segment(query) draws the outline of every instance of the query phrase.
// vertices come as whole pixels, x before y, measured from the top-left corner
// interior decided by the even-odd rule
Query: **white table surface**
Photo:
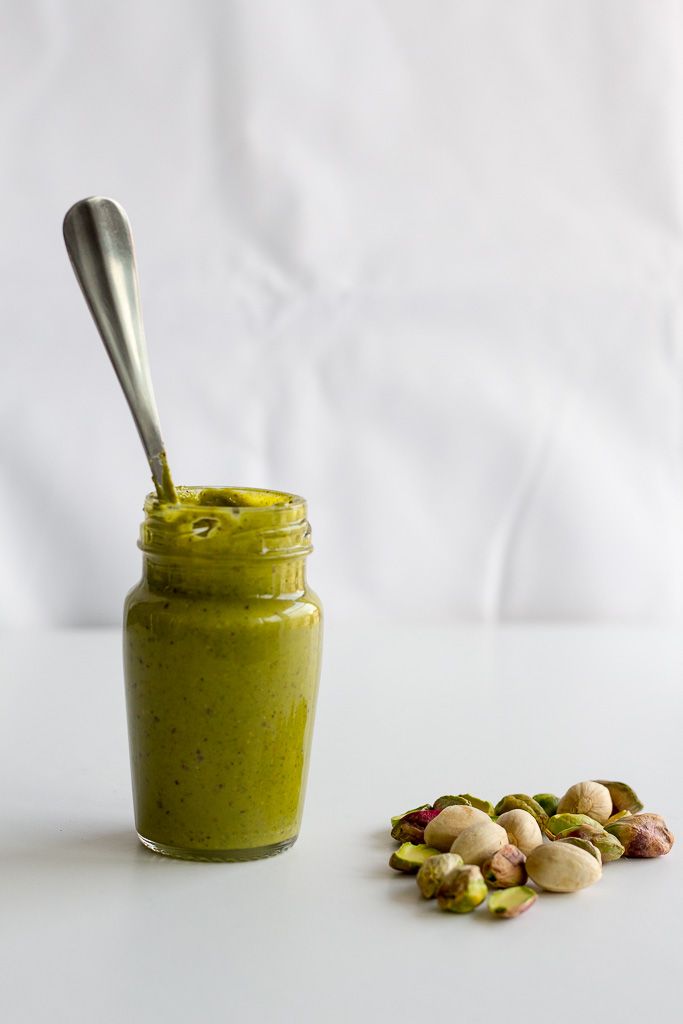
[[[0,634],[0,1015],[6,1024],[217,1020],[335,1022],[358,1020],[576,1022],[576,1017],[624,1022],[677,1018],[680,1009],[681,847],[664,859],[609,864],[599,885],[573,896],[543,895],[529,913],[514,922],[494,921],[484,909],[463,917],[438,912],[433,903],[419,900],[414,880],[386,868],[393,845],[387,827],[389,815],[447,792],[470,791],[494,800],[507,791],[563,791],[570,783],[592,777],[624,778],[680,833],[683,822],[681,736],[683,701],[683,636],[672,632],[592,628],[427,629],[329,627],[303,834],[292,851],[268,861],[237,865],[194,864],[164,859],[143,849],[133,835],[118,633],[114,631],[25,632]]]

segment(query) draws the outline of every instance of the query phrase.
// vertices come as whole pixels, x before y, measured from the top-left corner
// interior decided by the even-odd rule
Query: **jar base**
[[[294,845],[298,836],[277,843],[255,848],[227,850],[206,850],[178,847],[156,842],[147,838],[138,832],[138,838],[145,847],[158,854],[172,858],[203,862],[243,862],[268,858],[284,852]]]

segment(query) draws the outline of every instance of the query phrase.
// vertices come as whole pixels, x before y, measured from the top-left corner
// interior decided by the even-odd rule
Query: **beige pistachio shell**
[[[424,841],[428,845],[444,852],[450,851],[452,844],[465,829],[477,823],[491,823],[489,816],[483,811],[468,805],[449,805],[427,824],[424,834]]]
[[[591,781],[584,781],[571,786],[560,800],[556,813],[585,814],[602,824],[606,822],[611,815],[613,806],[612,797],[608,789],[600,783]]]
[[[466,865],[475,865],[480,866],[496,852],[508,843],[508,837],[505,828],[489,820],[487,822],[475,824],[464,830],[453,843],[450,852],[460,855]]]
[[[555,892],[574,892],[591,885],[601,878],[602,868],[598,860],[587,852],[571,844],[554,842],[535,848],[527,858],[526,865],[528,876],[542,888]]]
[[[540,828],[534,816],[525,810],[519,809],[515,809],[502,813],[496,822],[505,829],[508,837],[509,843],[517,847],[526,855],[543,842],[543,836]]]

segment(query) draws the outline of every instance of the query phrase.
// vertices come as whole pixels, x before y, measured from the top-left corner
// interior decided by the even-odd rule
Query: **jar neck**
[[[146,517],[142,525],[139,545],[144,554],[143,579],[151,590],[160,592],[242,597],[295,595],[305,591],[305,558],[312,549],[305,501],[291,494],[250,489],[215,489],[178,487],[178,504],[160,505],[155,495],[149,495],[145,504]]]

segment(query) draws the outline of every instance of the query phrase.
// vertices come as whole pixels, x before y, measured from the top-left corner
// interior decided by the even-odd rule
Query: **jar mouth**
[[[162,505],[155,492],[148,493],[145,500],[144,510],[147,515],[161,513],[167,510],[187,509],[193,512],[215,512],[220,509],[240,509],[276,511],[300,506],[305,510],[305,501],[302,497],[286,492],[268,489],[247,487],[220,487],[189,485],[178,485],[176,489],[178,500],[174,505]]]
[[[155,493],[148,494],[144,504],[145,518],[141,528],[139,547],[149,556],[203,559],[289,559],[308,554],[312,549],[305,498],[282,491],[242,487],[177,486],[178,502],[172,505],[160,503]]]

